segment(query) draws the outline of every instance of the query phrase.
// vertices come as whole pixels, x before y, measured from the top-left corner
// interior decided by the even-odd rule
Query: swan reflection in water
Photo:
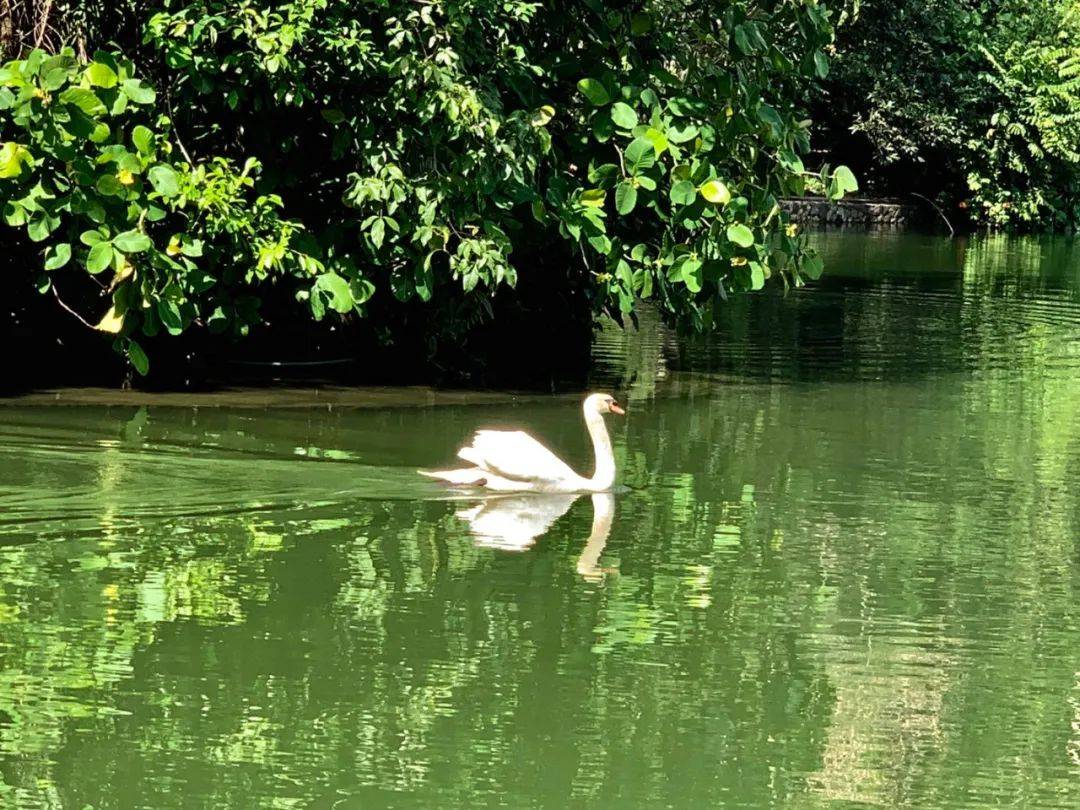
[[[489,499],[474,507],[457,511],[457,517],[468,523],[471,534],[475,537],[478,545],[512,551],[523,551],[533,546],[537,539],[548,531],[558,518],[564,515],[581,495],[562,493],[530,493]],[[577,564],[577,572],[586,579],[594,582],[613,570],[599,567],[599,559],[606,545],[614,517],[614,497],[609,493],[596,493],[591,495],[593,514],[591,530]]]

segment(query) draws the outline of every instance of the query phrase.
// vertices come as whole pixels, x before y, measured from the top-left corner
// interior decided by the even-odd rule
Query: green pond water
[[[407,391],[236,392],[199,397],[63,391],[0,405],[0,807],[33,808],[707,807],[752,806],[1078,807],[1080,792],[1080,248],[1065,240],[972,239],[835,233],[818,236],[831,273],[812,289],[733,300],[711,341],[680,341],[646,316],[637,334],[605,330],[596,341],[593,389],[613,390],[629,405],[626,419],[609,418],[623,487],[611,496],[476,501],[419,478],[415,468],[445,464],[474,427],[512,425],[533,431],[583,470],[590,460],[575,393],[547,397]]]

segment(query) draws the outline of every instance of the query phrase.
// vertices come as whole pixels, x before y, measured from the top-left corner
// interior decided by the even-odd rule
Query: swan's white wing
[[[456,516],[469,523],[470,532],[475,536],[480,545],[511,550],[525,550],[533,544],[536,538],[545,533],[557,519],[567,512],[578,496],[574,494],[531,494],[492,499],[473,508],[459,511]]]
[[[458,453],[459,457],[508,479],[523,481],[552,482],[561,482],[577,479],[577,474],[550,450],[530,435],[521,431],[504,431],[482,430],[474,435],[471,445],[463,448]]]

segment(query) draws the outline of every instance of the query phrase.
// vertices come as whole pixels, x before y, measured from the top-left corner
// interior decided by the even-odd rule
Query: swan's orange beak
[[[610,411],[615,414],[620,415],[625,415],[625,411],[618,403],[613,401],[610,405]]]

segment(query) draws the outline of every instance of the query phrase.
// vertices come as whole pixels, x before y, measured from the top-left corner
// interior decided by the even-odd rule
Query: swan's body
[[[594,393],[585,399],[583,409],[586,426],[592,440],[595,457],[595,470],[591,479],[579,475],[538,440],[523,431],[480,430],[475,434],[470,444],[460,449],[457,456],[473,465],[465,468],[439,471],[420,471],[425,475],[461,486],[480,487],[499,492],[538,492],[559,493],[608,491],[613,486],[616,471],[611,442],[603,418],[604,413],[625,413],[611,396]]]

